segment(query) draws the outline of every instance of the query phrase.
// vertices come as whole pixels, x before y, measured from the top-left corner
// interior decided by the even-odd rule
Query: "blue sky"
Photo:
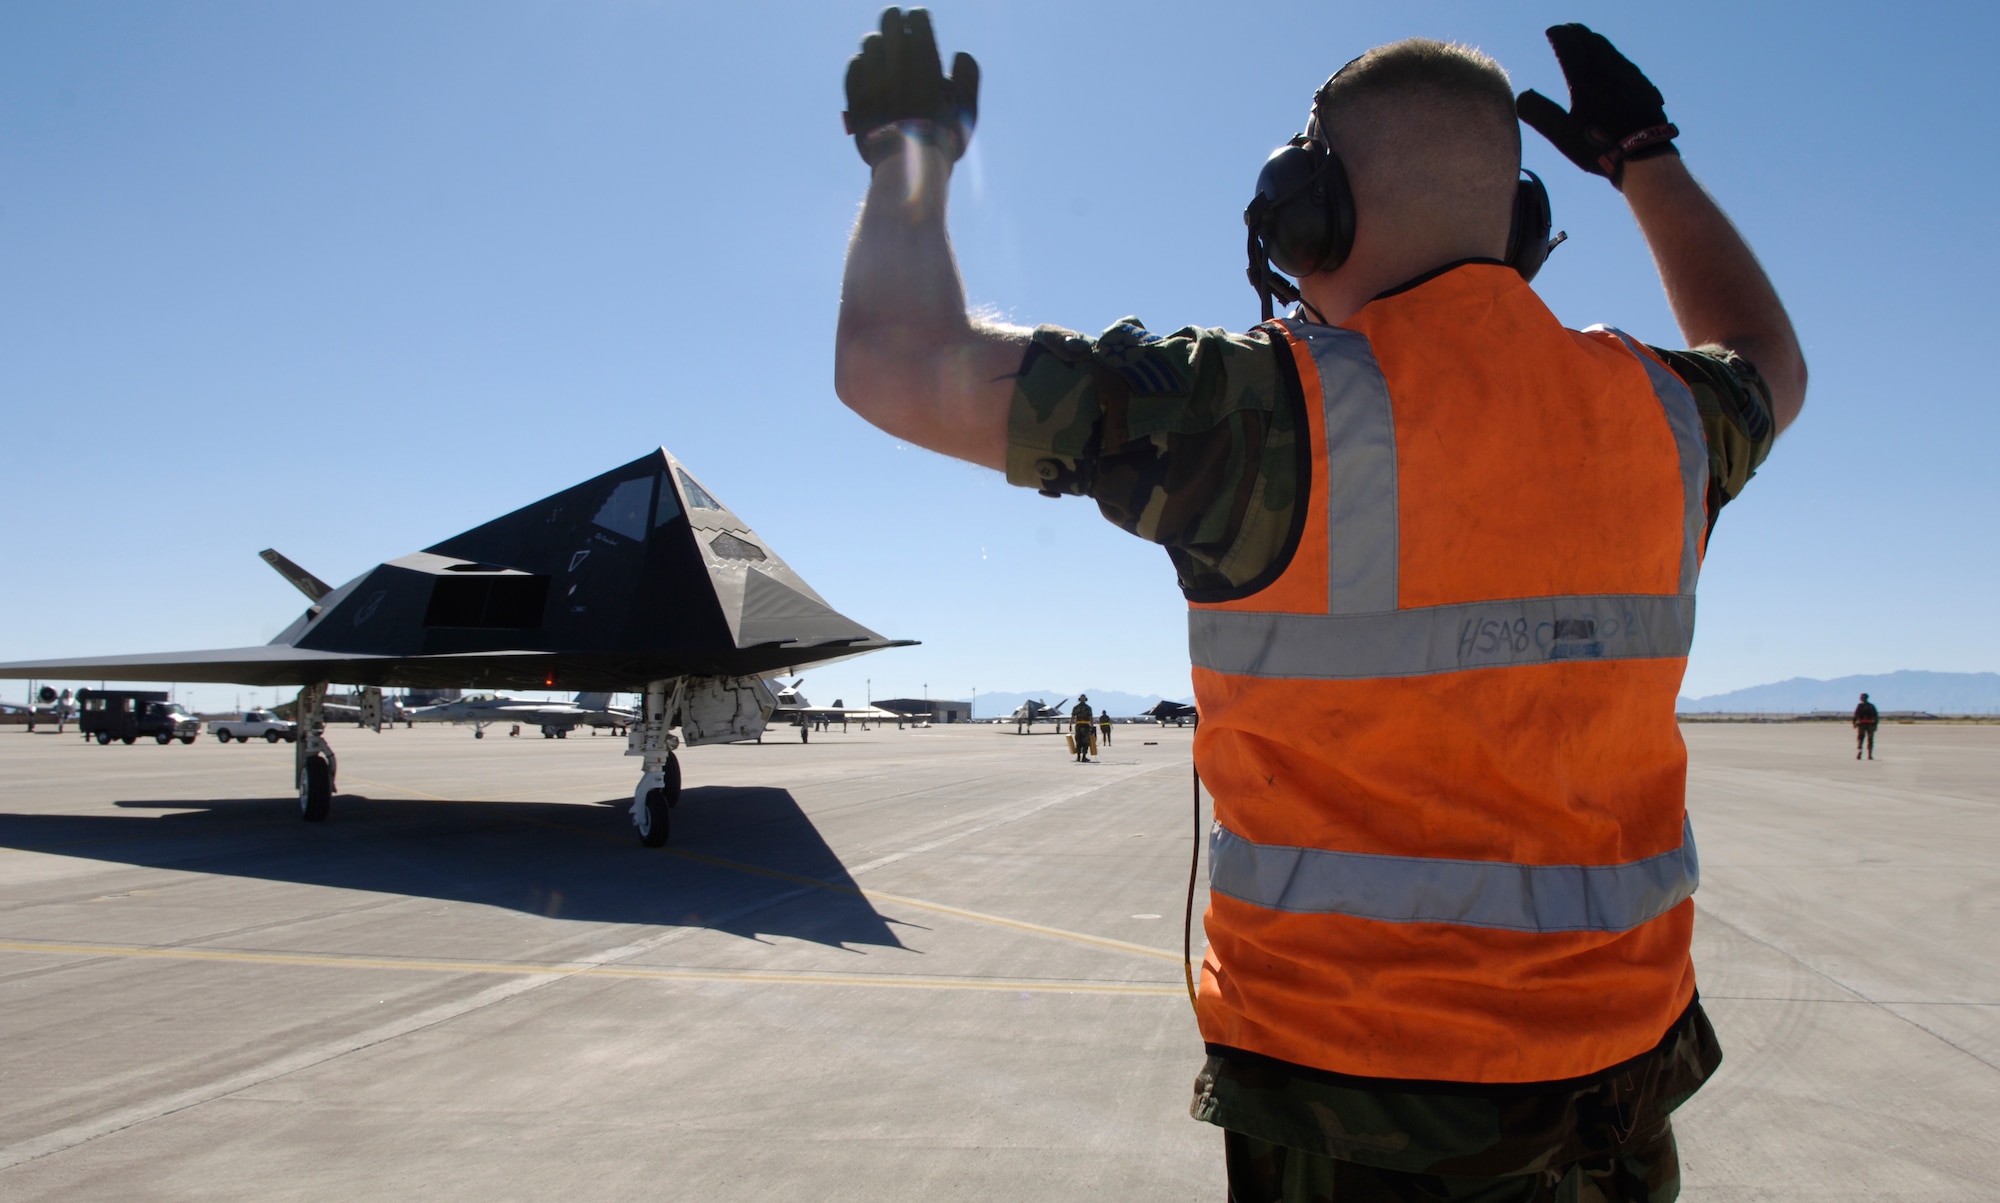
[[[271,545],[335,582],[666,444],[841,609],[885,633],[925,643],[811,673],[814,699],[1045,688],[1187,693],[1183,609],[1164,555],[1104,524],[1087,501],[1051,501],[878,434],[838,404],[830,384],[841,255],[866,174],[839,126],[843,65],[879,10],[874,4],[481,3],[7,5],[0,9],[0,489],[0,659],[236,645],[268,639],[298,610],[299,596],[254,556]],[[1987,6],[1383,4],[1265,5],[936,4],[940,42],[983,63],[982,124],[954,185],[953,224],[971,299],[1014,321],[1100,329],[1129,312],[1156,328],[1254,323],[1256,299],[1243,281],[1240,211],[1263,156],[1299,126],[1314,86],[1367,45],[1416,34],[1480,44],[1528,86],[1564,95],[1541,28],[1579,18],[1608,34],[1662,86],[1690,164],[1744,228],[1792,309],[1814,373],[1807,413],[1717,529],[1685,693],[1697,695],[1798,675],[2000,668],[1992,383],[1996,106],[1986,82],[2000,18]],[[1527,136],[1569,236],[1537,286],[1566,322],[1609,321],[1655,343],[1678,340],[1643,246],[1615,193]],[[224,705],[235,691],[195,688],[197,705]]]

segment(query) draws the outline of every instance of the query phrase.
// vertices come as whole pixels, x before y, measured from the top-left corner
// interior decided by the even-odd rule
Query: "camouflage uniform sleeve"
[[[1283,374],[1280,351],[1266,331],[1237,334],[1189,327],[1163,337],[1148,332],[1136,318],[1126,318],[1095,339],[1055,327],[1037,328],[1020,370],[1012,401],[1006,471],[1009,481],[1053,496],[1082,495],[1094,498],[1104,516],[1122,529],[1168,548],[1184,589],[1194,596],[1226,593],[1261,579],[1287,554],[1299,481],[1296,388]]]
[[[1675,350],[1651,348],[1689,387],[1697,403],[1709,453],[1710,475],[1708,506],[1710,532],[1721,509],[1738,495],[1767,457],[1776,434],[1769,388],[1752,364],[1734,353],[1720,350]]]

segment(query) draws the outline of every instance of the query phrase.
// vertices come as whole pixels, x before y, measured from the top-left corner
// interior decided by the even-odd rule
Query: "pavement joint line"
[[[903,988],[1178,996],[1182,991],[1177,985],[1061,979],[990,979],[941,976],[857,974],[679,968],[606,964],[449,961],[320,954],[300,954],[219,949],[162,948],[101,944],[72,944],[31,941],[0,941],[0,950],[15,953],[338,968],[540,977],[573,977],[731,983],[828,985]]]
[[[1717,994],[1704,991],[1700,995],[1704,1000],[1721,1001],[1799,1003],[1859,1006],[1964,1007],[2000,1007],[2000,1002],[1985,1001],[1903,999],[1875,1000],[1864,997],[1844,998],[1823,998],[1744,994]]]
[[[1947,1036],[1894,1009],[1898,1005],[1930,1005],[1886,1002],[1870,996],[1866,992],[1839,979],[1770,940],[1756,934],[1718,914],[1713,907],[1703,906],[1698,912],[1741,936],[1770,949],[1815,976],[1853,995],[1860,1001],[1878,1009],[1989,1069],[2000,1070],[1999,1064]]]

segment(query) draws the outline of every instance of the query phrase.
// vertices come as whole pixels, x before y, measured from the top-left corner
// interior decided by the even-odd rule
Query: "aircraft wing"
[[[250,647],[0,663],[0,678],[27,679],[91,679],[133,681],[214,682],[253,685],[303,684],[332,679],[348,682],[350,673],[357,673],[354,684],[380,668],[379,662],[395,658],[351,653],[334,653],[283,646],[257,646]]]
[[[774,709],[774,717],[803,716],[817,719],[886,721],[907,720],[912,717],[878,707],[853,708],[809,706]]]
[[[379,686],[540,688],[564,657],[550,652],[510,651],[415,657],[336,652],[279,645],[263,645],[240,648],[0,663],[0,679],[98,680],[227,683],[260,686],[304,685],[324,681]]]
[[[260,645],[240,648],[0,663],[0,679],[95,680],[228,683],[259,686],[303,685],[329,681],[362,686],[515,690],[593,688],[629,692],[652,680],[690,673],[726,673],[732,666],[726,658],[634,653],[575,653],[526,650],[505,650],[419,656],[403,656],[321,650],[284,645]],[[887,647],[910,646],[912,641],[868,639],[809,646],[776,643],[736,653],[758,669],[770,664],[809,665],[844,658]]]

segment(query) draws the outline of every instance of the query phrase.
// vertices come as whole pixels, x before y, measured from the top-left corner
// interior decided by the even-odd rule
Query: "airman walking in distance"
[[[1744,240],[1683,164],[1659,90],[1603,37],[1578,24],[1548,30],[1572,103],[1515,91],[1500,64],[1470,48],[1416,38],[1372,49],[1313,93],[1306,129],[1270,156],[1246,209],[1250,275],[1268,319],[1245,334],[1190,326],[1162,336],[1127,317],[1096,337],[1054,327],[1015,328],[970,317],[946,228],[946,192],[977,117],[978,65],[965,53],[943,74],[927,13],[889,9],[848,68],[846,123],[873,175],[848,255],[835,354],[841,399],[891,435],[997,470],[1050,496],[1088,495],[1115,525],[1165,547],[1188,603],[1198,724],[1193,758],[1213,800],[1209,907],[1196,1013],[1206,1050],[1191,1113],[1220,1127],[1232,1200],[1671,1200],[1679,1189],[1671,1116],[1721,1063],[1690,963],[1696,854],[1685,808],[1686,754],[1673,713],[1693,630],[1695,582],[1709,535],[1803,404],[1807,371],[1788,316]],[[1520,118],[1621,193],[1650,249],[1687,347],[1652,347],[1611,328],[1565,329],[1529,285],[1552,244],[1548,193],[1520,164]],[[1571,250],[1572,284],[1593,265]]]
[[[1876,732],[1879,722],[1878,709],[1870,702],[1868,693],[1860,693],[1859,703],[1854,712],[1852,723],[1856,733],[1856,759],[1862,759],[1864,743],[1866,747],[1867,759],[1872,760]]]
[[[1087,762],[1093,747],[1094,733],[1093,708],[1088,704],[1088,695],[1080,695],[1071,712],[1071,741],[1074,747],[1077,762]]]
[[[1107,747],[1111,744],[1112,730],[1112,719],[1108,711],[1098,716],[1098,726],[1100,738],[1100,746]]]

